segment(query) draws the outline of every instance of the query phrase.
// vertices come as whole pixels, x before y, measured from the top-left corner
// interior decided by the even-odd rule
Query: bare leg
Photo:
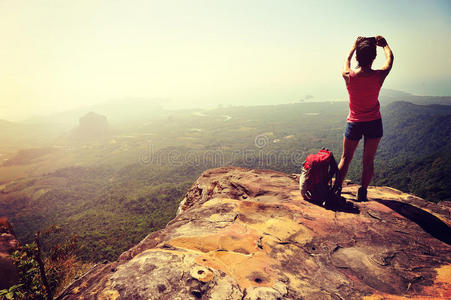
[[[358,145],[359,141],[360,140],[351,140],[344,137],[343,142],[343,152],[338,167],[338,174],[335,185],[337,186],[341,186],[347,174],[349,166],[352,160],[355,151]]]
[[[362,188],[367,189],[372,179],[374,171],[374,160],[380,139],[381,138],[377,138],[373,139],[365,139],[364,142],[363,165],[362,175],[361,180],[361,184]]]

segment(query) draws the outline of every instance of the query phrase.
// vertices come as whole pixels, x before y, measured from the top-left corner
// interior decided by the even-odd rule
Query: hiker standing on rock
[[[392,67],[394,57],[392,52],[385,39],[381,36],[377,36],[372,38],[358,37],[345,61],[342,75],[345,81],[349,96],[349,112],[343,142],[343,151],[340,162],[338,166],[338,174],[335,185],[335,192],[339,197],[341,194],[341,187],[347,173],[356,148],[363,135],[364,139],[363,167],[361,181],[361,186],[358,191],[358,201],[367,201],[367,188],[373,176],[374,166],[374,159],[379,142],[383,134],[382,122],[378,97],[380,89],[385,79],[389,73]],[[386,61],[383,67],[379,70],[374,70],[371,68],[373,62],[376,57],[376,46],[383,47],[386,57]],[[357,72],[350,69],[350,61],[355,51],[358,64]]]

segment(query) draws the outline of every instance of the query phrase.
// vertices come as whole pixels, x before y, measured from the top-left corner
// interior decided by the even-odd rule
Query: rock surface
[[[59,299],[332,299],[447,299],[451,298],[451,249],[450,218],[451,204],[447,202],[438,204],[428,203],[417,197],[386,187],[370,187],[368,194],[370,201],[361,203],[354,202],[358,186],[349,183],[343,190],[343,196],[348,199],[347,205],[339,209],[326,209],[319,205],[305,201],[299,193],[297,176],[266,170],[256,170],[232,167],[206,170],[193,185],[180,205],[179,213],[164,229],[150,234],[136,246],[123,253],[116,262],[98,265],[66,289]]]
[[[0,289],[6,289],[13,285],[17,283],[18,279],[18,275],[16,267],[12,261],[9,257],[10,254],[16,250],[19,245],[19,243],[14,233],[11,225],[5,217],[0,217]]]

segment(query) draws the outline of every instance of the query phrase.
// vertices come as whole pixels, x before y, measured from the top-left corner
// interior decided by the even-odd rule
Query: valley
[[[35,125],[34,135],[24,131],[19,140],[7,139],[13,131],[3,131],[2,162],[0,169],[0,211],[10,219],[20,241],[31,242],[34,232],[56,224],[62,229],[44,242],[48,247],[72,234],[78,235],[80,246],[77,255],[86,261],[114,260],[122,252],[138,242],[150,232],[163,228],[174,216],[179,203],[195,179],[206,169],[222,166],[233,166],[273,170],[297,174],[305,157],[323,147],[331,149],[338,161],[341,151],[342,137],[348,108],[346,102],[306,102],[302,103],[246,107],[220,107],[209,110],[185,110],[163,111],[148,117],[141,111],[129,124],[98,116],[103,130],[84,128],[83,132],[65,124],[58,133],[57,126],[49,133]],[[385,133],[376,157],[374,185],[386,185],[412,193],[432,202],[451,200],[449,189],[451,169],[451,105],[441,105],[421,105],[403,101],[402,96],[395,101],[381,101]],[[347,177],[354,182],[359,183],[362,144],[360,145]],[[9,128],[19,131],[26,125],[8,124]],[[33,143],[39,136],[41,143]]]

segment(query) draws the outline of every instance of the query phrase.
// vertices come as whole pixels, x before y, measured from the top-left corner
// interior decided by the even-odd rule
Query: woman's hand
[[[383,37],[379,35],[375,37],[376,39],[376,45],[381,47],[385,47],[387,44],[387,43],[384,37]]]

